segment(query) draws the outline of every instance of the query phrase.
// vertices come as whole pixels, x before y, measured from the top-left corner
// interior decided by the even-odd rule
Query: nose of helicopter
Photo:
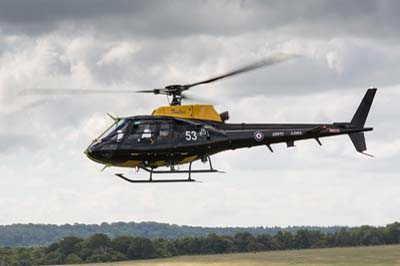
[[[85,155],[91,160],[97,163],[104,164],[110,164],[112,161],[113,155],[112,151],[106,150],[105,151],[101,143],[97,143],[95,140],[84,152]]]
[[[85,155],[90,159],[92,159],[93,152],[91,146],[93,145],[90,145],[84,152]]]
[[[91,160],[96,162],[100,162],[100,157],[99,159],[98,152],[96,150],[95,143],[92,143],[84,152],[85,155]]]
[[[90,151],[89,146],[84,152],[84,154],[88,156],[89,157],[91,153],[91,149]]]

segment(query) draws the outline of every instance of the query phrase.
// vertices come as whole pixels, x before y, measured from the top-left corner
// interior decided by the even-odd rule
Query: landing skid
[[[164,179],[152,180],[154,179],[145,180],[131,179],[126,177],[121,173],[116,173],[115,175],[128,182],[133,183],[169,183],[188,182],[197,182],[196,180],[192,179]]]
[[[142,169],[150,174],[149,178],[148,180],[140,179],[133,179],[125,177],[122,173],[116,173],[115,175],[120,178],[128,182],[133,183],[166,183],[189,182],[199,182],[194,179],[191,178],[191,174],[194,173],[225,173],[217,170],[212,167],[212,165],[211,160],[209,156],[207,156],[207,160],[209,161],[209,169],[204,169],[192,170],[192,162],[189,163],[189,169],[187,170],[175,170],[175,168],[170,166],[170,170],[155,170],[152,168],[148,168],[143,166],[139,166],[139,169]],[[188,174],[188,178],[186,179],[159,179],[155,180],[152,178],[154,173],[155,174]]]

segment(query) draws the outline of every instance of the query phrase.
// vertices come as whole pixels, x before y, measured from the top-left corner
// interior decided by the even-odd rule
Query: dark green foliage
[[[337,246],[341,247],[345,246],[349,246],[353,245],[353,240],[352,236],[349,231],[345,229],[340,229],[336,234],[332,235],[331,239],[330,240],[330,246]]]
[[[133,237],[127,251],[127,255],[129,259],[144,259],[155,258],[156,256],[156,250],[152,241],[148,239],[139,237],[135,237],[134,239]]]
[[[99,225],[93,224],[94,225],[76,224],[55,225],[33,224],[24,224],[0,225],[0,246],[29,246],[48,245],[63,239],[68,236],[75,236],[81,238],[85,238],[97,233],[104,234],[112,238],[121,235],[141,237],[152,239],[158,238],[171,239],[175,239],[187,237],[195,237],[206,236],[212,233],[219,235],[234,235],[240,232],[248,232],[254,235],[259,235],[266,234],[273,235],[280,231],[289,232],[293,233],[300,229],[318,230],[324,233],[333,233],[340,229],[339,227],[289,227],[285,228],[275,227],[250,227],[246,228],[234,227],[217,228],[184,226],[172,225],[163,223],[147,222],[138,223],[132,222],[127,223],[121,222],[115,223],[103,223]]]
[[[318,231],[311,231],[303,229],[302,229],[298,231],[297,232],[294,238],[294,247],[298,249],[303,249],[315,247],[316,244],[318,240],[322,238],[324,236]]]
[[[258,249],[261,250],[271,250],[272,248],[272,237],[269,235],[260,235],[256,236],[256,241],[258,245]]]
[[[88,262],[99,262],[118,261],[127,260],[127,256],[119,252],[114,250],[111,248],[103,247],[99,247],[101,248],[96,248],[92,253],[86,260]]]
[[[384,234],[383,230],[374,227],[368,226],[362,226],[360,227],[351,229],[351,230],[355,236],[356,234],[357,238],[355,240],[356,243],[360,245],[367,245],[365,246],[372,245],[380,245],[384,243]]]
[[[385,243],[392,244],[399,243],[400,241],[400,223],[396,222],[395,223],[387,225],[384,231],[383,231],[385,242]]]
[[[82,263],[82,260],[78,255],[74,254],[70,254],[66,257],[64,262],[67,264],[75,264]]]
[[[207,253],[226,253],[231,251],[230,249],[232,245],[232,242],[230,238],[225,236],[220,236],[216,234],[213,233],[208,235],[205,241],[207,244],[206,249]]]
[[[109,237],[107,235],[103,234],[94,234],[86,239],[84,242],[84,246],[90,249],[90,250],[94,250],[100,248],[106,248],[110,246],[111,245],[111,241]]]
[[[156,257],[162,258],[165,257],[169,257],[173,256],[178,255],[178,251],[177,250],[174,242],[169,240],[159,238],[154,240],[153,241],[153,242],[156,254]]]
[[[78,253],[79,250],[80,252],[80,246],[77,244],[83,241],[79,238],[75,237],[71,236],[73,237],[66,237],[58,243],[57,248],[63,255],[67,256],[72,253]]]
[[[294,235],[288,232],[283,232],[279,231],[272,239],[271,242],[271,246],[273,250],[277,250],[288,249],[294,248],[295,244],[294,239],[293,241]]]
[[[360,226],[349,229],[343,228],[335,232],[323,233],[317,230],[301,229],[294,233],[280,231],[273,235],[266,234],[254,235],[248,232],[239,232],[234,235],[220,235],[212,233],[207,236],[187,237],[176,239],[152,239],[140,237],[119,236],[111,240],[106,234],[94,234],[84,239],[76,237],[67,237],[46,247],[28,247],[24,248],[8,247],[0,248],[0,266],[14,266],[60,264],[76,264],[84,262],[104,262],[167,257],[178,255],[205,254],[264,251],[269,250],[280,250],[348,246],[394,244],[400,244],[400,223],[394,223],[383,227]]]
[[[111,247],[115,250],[124,254],[127,254],[128,249],[131,243],[131,237],[127,236],[117,236],[116,238],[112,240],[111,245]]]
[[[64,262],[64,257],[61,252],[55,251],[46,254],[46,259],[44,260],[46,264],[60,264]]]
[[[246,252],[250,251],[255,250],[256,242],[254,236],[247,232],[244,232],[235,234],[233,239],[234,247],[235,247],[234,251],[239,252]]]

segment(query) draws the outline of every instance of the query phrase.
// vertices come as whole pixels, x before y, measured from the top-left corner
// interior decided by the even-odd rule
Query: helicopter
[[[115,173],[116,176],[131,183],[180,182],[193,182],[192,173],[210,173],[223,172],[213,168],[211,156],[223,151],[260,146],[265,146],[273,153],[271,145],[278,143],[286,143],[287,147],[295,147],[295,141],[310,139],[315,139],[318,144],[322,145],[320,138],[348,134],[357,152],[372,156],[365,152],[367,148],[364,133],[374,128],[364,126],[377,89],[373,88],[368,89],[350,122],[342,122],[311,124],[301,123],[292,124],[262,123],[228,123],[229,115],[228,110],[219,114],[211,104],[198,104],[182,105],[182,100],[191,99],[183,93],[194,87],[214,82],[225,78],[244,73],[263,67],[283,62],[291,58],[287,56],[275,56],[245,66],[221,75],[198,82],[181,85],[171,85],[157,89],[133,91],[113,91],[77,89],[31,89],[24,92],[28,94],[76,94],[105,93],[148,93],[156,95],[166,95],[169,100],[169,105],[156,108],[151,115],[142,115],[126,117],[115,117],[109,114],[113,121],[112,125],[108,128],[90,144],[84,152],[89,159],[104,165],[104,169],[111,166],[133,168],[137,171],[143,170],[149,173],[149,179],[128,178],[122,173]],[[187,174],[187,178],[171,179],[153,179],[154,174]],[[193,169],[192,165],[197,160],[209,165],[204,169]],[[180,165],[188,165],[188,169],[181,169]],[[161,166],[167,169],[160,170]]]

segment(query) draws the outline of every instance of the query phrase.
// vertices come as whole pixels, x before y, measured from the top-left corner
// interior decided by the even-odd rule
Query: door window
[[[147,143],[153,144],[156,143],[163,143],[168,142],[171,137],[171,127],[172,129],[171,123],[167,121],[147,120],[143,120],[139,121],[135,121],[133,124],[125,141],[130,144]]]

